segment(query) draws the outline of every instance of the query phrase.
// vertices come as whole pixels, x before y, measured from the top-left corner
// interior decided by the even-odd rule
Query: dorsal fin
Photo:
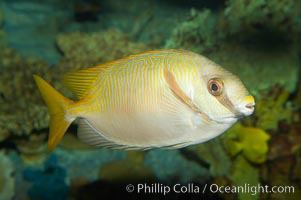
[[[88,89],[90,89],[92,85],[97,79],[100,75],[101,77],[101,73],[105,68],[106,67],[98,66],[97,67],[89,68],[72,72],[70,72],[66,73],[63,77],[63,84],[75,94],[76,98],[81,99],[87,95]]]

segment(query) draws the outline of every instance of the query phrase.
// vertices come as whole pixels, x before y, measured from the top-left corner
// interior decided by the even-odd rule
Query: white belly
[[[178,112],[175,114],[171,114],[163,111],[161,112],[154,112],[110,113],[95,113],[85,117],[89,123],[93,126],[95,130],[106,137],[110,141],[117,144],[128,146],[132,146],[145,148],[150,147],[161,147],[182,144],[182,146],[203,142],[215,137],[231,126],[230,124],[217,124],[213,122],[204,121],[201,116],[188,108],[185,108],[185,112]]]

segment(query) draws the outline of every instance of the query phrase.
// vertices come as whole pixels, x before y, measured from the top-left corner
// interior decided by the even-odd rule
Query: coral
[[[230,31],[230,33],[252,33],[267,30],[279,32],[285,33],[282,35],[287,35],[288,38],[292,36],[291,34],[296,32],[299,17],[301,12],[300,1],[296,0],[255,0],[226,0],[226,7],[224,11],[224,25],[226,29]]]
[[[32,58],[24,59],[22,58],[12,50],[6,48],[0,50],[0,114],[0,128],[16,135],[21,135],[25,134],[27,135],[35,129],[39,129],[47,127],[48,122],[47,109],[42,101],[35,84],[32,78],[32,74],[36,73],[40,74],[52,82],[54,79],[50,77],[51,72],[45,62],[33,60]]]
[[[1,151],[0,154],[0,172],[1,170],[0,177],[0,199],[7,200],[13,199],[15,191],[15,180],[13,176],[14,170],[14,166],[11,160],[7,157],[3,151]]]
[[[69,188],[65,181],[66,176],[66,172],[64,169],[57,165],[57,158],[54,156],[50,156],[46,162],[43,170],[33,168],[29,168],[25,169],[23,173],[24,179],[34,184],[31,187],[28,192],[29,196],[33,199],[54,200],[52,199],[64,200],[68,198]]]
[[[144,152],[132,151],[133,152],[128,152],[127,155],[126,159],[121,161],[115,161],[108,163],[104,164],[101,168],[99,172],[99,179],[109,181],[116,182],[129,181],[133,182],[138,181],[136,182],[143,181],[155,181],[154,174],[151,169],[150,169],[143,164],[144,158]]]
[[[293,166],[292,172],[291,175],[292,180],[297,182],[300,189],[301,187],[301,172],[300,174],[301,168],[301,151],[298,151],[296,154],[296,160]]]
[[[300,182],[301,178],[300,174],[301,164],[301,138],[300,134],[301,126],[300,121],[292,124],[288,124],[284,122],[279,124],[279,128],[275,131],[271,131],[272,137],[269,146],[268,158],[269,162],[265,165],[261,167],[261,177],[268,185],[273,186],[294,186],[294,192],[288,191],[281,193],[274,193],[266,194],[266,197],[263,199],[291,199],[289,198],[299,199],[301,196],[301,186]]]
[[[269,196],[264,199],[299,199],[301,196],[300,184],[298,187],[294,179],[295,178],[292,174],[292,169],[297,166],[295,166],[295,160],[294,156],[290,155],[288,156],[281,157],[270,162],[263,168],[262,169],[261,176],[264,180],[269,186],[287,186],[294,187],[294,189],[290,188],[290,192],[288,188],[286,188],[285,192],[272,193],[266,194]]]
[[[299,79],[298,83],[297,88],[295,92],[295,98],[294,96],[293,101],[300,109],[301,105],[301,70],[299,70],[298,77],[298,81]]]
[[[278,126],[279,121],[287,120],[286,121],[287,123],[291,123],[294,109],[292,106],[291,108],[288,102],[289,92],[288,92],[281,87],[277,86],[274,87],[267,91],[262,93],[256,102],[256,110],[255,114],[257,119],[256,126],[265,130],[276,130]]]
[[[277,158],[286,156],[291,155],[297,152],[301,149],[301,134],[300,136],[301,127],[300,122],[297,122],[289,125],[284,123],[281,123],[278,129],[272,133],[272,137],[270,142],[269,144],[270,148],[268,154],[268,159],[271,160],[277,159]]]
[[[202,11],[198,11],[192,8],[190,17],[185,21],[180,24],[174,29],[172,34],[170,38],[166,42],[165,48],[179,48],[188,49],[199,53],[210,50],[217,44],[218,33],[215,28],[216,24],[216,17],[211,11],[207,9]]]
[[[103,63],[107,61],[111,61],[118,58],[141,52],[148,50],[147,44],[139,43],[134,43],[129,40],[127,35],[122,33],[115,30],[108,30],[108,31],[96,33],[89,34],[77,32],[72,33],[68,33],[62,34],[57,37],[57,43],[59,48],[62,52],[64,56],[59,65],[64,67],[66,69],[72,70],[95,66]]]
[[[239,122],[236,125],[227,131],[227,134],[225,134],[224,139],[225,146],[227,150],[231,156],[235,156],[239,153],[242,153],[248,161],[250,161],[254,163],[262,163],[266,161],[267,154],[268,150],[268,140],[270,139],[270,135],[261,129],[253,127],[246,127],[242,126]]]
[[[8,130],[3,127],[0,127],[0,142],[3,141],[8,138],[10,134]]]

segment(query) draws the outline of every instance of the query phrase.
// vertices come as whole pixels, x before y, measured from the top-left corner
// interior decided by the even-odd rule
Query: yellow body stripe
[[[157,106],[163,95],[166,84],[164,78],[164,69],[166,68],[172,71],[177,78],[187,83],[191,80],[191,75],[198,73],[196,62],[194,59],[199,57],[191,56],[190,52],[187,56],[181,52],[166,51],[154,51],[129,57],[113,62],[108,63],[105,67],[105,70],[102,71],[92,87],[88,90],[87,95],[90,101],[84,106],[79,106],[75,107],[73,113],[81,113],[107,111],[119,110],[120,111],[133,111],[133,106],[137,110],[143,111],[152,110]],[[90,110],[86,108],[90,106]]]

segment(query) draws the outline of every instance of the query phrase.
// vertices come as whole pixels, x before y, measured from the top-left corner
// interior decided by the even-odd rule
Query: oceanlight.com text
[[[132,184],[128,184],[125,189],[130,193],[135,192],[139,194],[161,194],[165,195],[170,193],[195,194],[202,194],[210,192],[211,193],[248,193],[251,195],[255,195],[261,193],[290,193],[294,194],[295,190],[294,186],[275,186],[263,185],[257,184],[259,185],[254,185],[246,184],[238,186],[220,186],[216,184],[207,184],[200,186],[193,183],[183,184],[166,185],[161,183],[151,183],[153,184],[145,183],[139,183],[134,185]]]
[[[295,189],[294,186],[278,186],[260,185],[261,184],[255,185],[245,184],[241,186],[220,186],[216,184],[212,184],[208,185],[206,184],[204,187],[208,188],[211,193],[248,193],[252,195],[255,195],[259,193],[294,193]]]

